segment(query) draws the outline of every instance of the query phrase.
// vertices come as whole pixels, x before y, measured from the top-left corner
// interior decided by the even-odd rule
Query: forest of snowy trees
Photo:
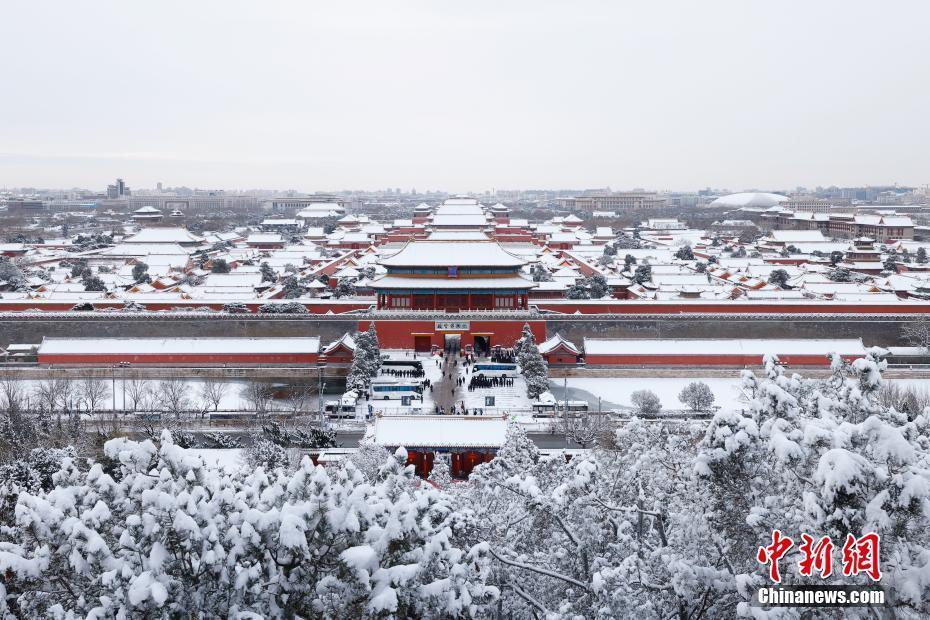
[[[802,531],[843,541],[847,534],[880,533],[882,581],[890,609],[847,609],[847,616],[920,618],[930,614],[930,418],[926,412],[900,412],[879,402],[882,362],[872,355],[848,365],[837,358],[828,379],[805,379],[789,374],[769,356],[762,376],[743,373],[744,410],[718,410],[709,422],[655,422],[632,419],[607,432],[596,449],[573,458],[543,457],[519,427],[512,426],[496,459],[475,469],[468,482],[451,482],[441,465],[429,482],[415,478],[402,448],[393,454],[369,444],[339,466],[313,467],[308,458],[293,467],[244,469],[237,473],[211,468],[175,442],[167,430],[156,440],[109,439],[98,459],[79,458],[73,450],[49,451],[6,468],[0,490],[0,616],[33,618],[261,617],[688,618],[757,617],[835,617],[835,610],[766,609],[747,605],[755,588],[768,583],[768,569],[755,558],[776,528],[797,540]],[[800,577],[795,548],[782,559],[782,583],[872,583],[867,576]]]

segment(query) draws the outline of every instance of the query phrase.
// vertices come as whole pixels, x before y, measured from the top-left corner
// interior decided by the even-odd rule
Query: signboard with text
[[[468,331],[470,328],[470,321],[455,321],[443,320],[441,321],[435,321],[435,331]]]

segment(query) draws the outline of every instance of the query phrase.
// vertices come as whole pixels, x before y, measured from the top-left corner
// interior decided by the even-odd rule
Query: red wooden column
[[[460,478],[463,476],[462,467],[462,457],[461,453],[457,452],[453,452],[451,455],[451,464],[450,468],[452,477],[456,478]]]
[[[467,307],[468,309],[472,309],[472,295],[473,294],[469,293],[467,295]]]
[[[430,451],[425,453],[423,464],[423,470],[422,475],[424,478],[428,478],[433,468],[435,456],[434,452]]]
[[[434,292],[433,295],[432,309],[437,309],[437,293]]]

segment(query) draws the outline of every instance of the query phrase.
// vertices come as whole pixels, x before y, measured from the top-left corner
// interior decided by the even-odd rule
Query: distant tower
[[[107,186],[107,197],[110,199],[116,199],[121,197],[130,195],[131,194],[129,186],[126,185],[123,179],[117,178],[115,183]]]

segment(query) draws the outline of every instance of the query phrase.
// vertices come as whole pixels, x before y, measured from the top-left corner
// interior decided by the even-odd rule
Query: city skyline
[[[930,70],[930,44],[922,34],[930,6],[908,1],[877,11],[869,3],[767,4],[724,2],[646,6],[531,4],[444,6],[427,3],[370,3],[363,9],[283,3],[276,10],[234,3],[166,3],[150,7],[98,2],[88,5],[57,4],[55,11],[23,4],[6,8],[7,22],[16,25],[1,43],[12,91],[0,104],[0,186],[95,187],[117,174],[147,188],[161,181],[199,187],[278,187],[311,192],[336,188],[441,187],[450,192],[473,192],[502,187],[695,189],[708,186],[739,189],[829,185],[925,185],[930,131],[923,119],[930,92],[919,76]],[[35,46],[31,24],[41,24],[42,46]]]

